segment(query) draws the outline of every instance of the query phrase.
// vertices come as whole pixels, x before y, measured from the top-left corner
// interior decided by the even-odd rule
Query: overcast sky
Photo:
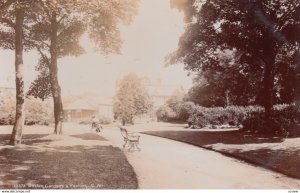
[[[164,67],[164,58],[166,54],[176,50],[178,43],[178,39],[184,30],[183,15],[176,10],[170,8],[169,0],[141,0],[138,14],[134,19],[132,24],[128,26],[120,26],[121,31],[121,35],[124,41],[122,48],[122,55],[112,55],[105,57],[97,53],[93,53],[93,46],[85,36],[81,41],[87,52],[79,57],[66,57],[59,60],[59,79],[62,89],[63,96],[73,95],[77,95],[84,92],[94,91],[104,97],[114,96],[116,81],[129,72],[134,72],[139,76],[146,76],[152,79],[160,79],[163,85],[170,86],[170,93],[174,88],[182,86],[186,91],[191,85],[191,78],[187,76],[187,72],[183,70],[183,65],[180,64],[169,67]],[[14,54],[10,51],[0,51],[0,86],[6,85],[14,86]],[[38,57],[35,52],[24,53],[24,63],[26,66],[26,83],[27,87],[37,74],[34,70],[34,66],[37,62]]]

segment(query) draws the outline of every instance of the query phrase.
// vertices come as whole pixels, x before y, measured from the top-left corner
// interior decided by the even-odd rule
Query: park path
[[[138,177],[139,183],[139,188],[144,189],[181,189],[203,189],[207,188],[220,189],[239,189],[241,188],[278,189],[285,188],[283,189],[300,188],[300,180],[294,179],[281,174],[260,167],[256,167],[235,159],[227,157],[219,153],[210,151],[184,143],[158,137],[141,134],[141,139],[140,146],[142,150],[139,152],[129,152],[124,150],[129,162],[133,167]],[[115,145],[122,148],[123,143],[123,139],[118,128],[107,128],[102,131],[100,135],[111,141]]]

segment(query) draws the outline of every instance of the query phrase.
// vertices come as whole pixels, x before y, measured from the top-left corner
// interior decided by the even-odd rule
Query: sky
[[[169,94],[174,91],[174,89],[182,87],[186,90],[191,87],[192,83],[191,77],[187,77],[187,72],[183,70],[183,64],[178,64],[166,67],[164,64],[164,59],[167,54],[176,50],[180,36],[184,31],[183,14],[174,9],[170,8],[169,0],[141,0],[139,10],[132,23],[128,26],[120,25],[120,29],[123,42],[121,55],[114,55],[104,56],[99,53],[94,52],[93,45],[86,36],[82,37],[81,42],[87,53],[77,57],[66,57],[59,60],[59,81],[62,88],[62,96],[75,96],[83,93],[92,91],[103,97],[113,97],[116,87],[116,81],[120,79],[125,75],[131,72],[135,73],[141,77],[147,77],[153,80],[160,80],[162,84]],[[14,86],[14,53],[11,51],[0,50],[0,86]],[[37,75],[34,67],[38,60],[38,56],[36,52],[24,53],[25,75],[25,88],[27,88]]]

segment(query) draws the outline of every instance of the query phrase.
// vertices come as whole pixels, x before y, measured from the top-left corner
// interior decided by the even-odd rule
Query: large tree
[[[0,2],[0,46],[5,49],[10,49],[15,51],[15,71],[16,93],[16,110],[15,121],[11,136],[10,143],[14,145],[21,143],[22,133],[25,118],[24,109],[25,94],[24,93],[24,66],[23,62],[24,40],[24,36],[29,33],[28,28],[32,22],[29,16],[30,5],[32,5],[33,1],[27,0],[28,1],[20,0],[9,0]]]
[[[114,116],[115,118],[120,120],[124,126],[127,123],[133,123],[135,117],[146,113],[150,110],[152,106],[152,102],[150,97],[141,78],[139,78],[135,73],[130,73],[119,81],[116,94],[114,98],[113,108]]]
[[[220,0],[192,1],[172,0],[173,4],[185,12],[188,19],[186,29],[180,40],[178,50],[168,57],[169,63],[183,62],[188,70],[200,72],[198,71],[215,66],[219,62],[217,59],[220,51],[231,50],[235,50],[239,53],[233,61],[238,64],[245,64],[248,66],[256,66],[262,69],[263,74],[262,78],[263,92],[260,92],[265,110],[266,121],[270,118],[274,102],[274,91],[276,67],[278,60],[279,53],[286,47],[295,52],[299,47],[300,36],[298,35],[300,31],[299,17],[300,7],[300,2],[292,0],[263,0],[259,1],[245,0]],[[254,77],[250,70],[248,77]],[[189,9],[180,7],[181,6],[187,7]]]
[[[95,43],[96,49],[103,54],[116,53],[120,53],[121,41],[118,25],[121,22],[129,23],[136,12],[137,2],[136,0],[117,1],[99,0],[74,1],[74,2],[59,0],[61,1],[47,2],[41,7],[43,14],[36,15],[40,22],[34,26],[34,32],[32,38],[32,44],[35,45],[41,56],[40,65],[39,69],[41,73],[32,86],[29,93],[42,98],[46,98],[50,93],[47,88],[51,88],[51,95],[54,101],[55,134],[62,134],[63,110],[63,106],[61,98],[61,89],[58,80],[58,58],[68,55],[78,55],[84,53],[79,43],[80,38],[84,31],[88,31],[90,37]]]

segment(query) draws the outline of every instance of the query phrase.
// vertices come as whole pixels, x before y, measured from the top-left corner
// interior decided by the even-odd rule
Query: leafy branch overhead
[[[271,113],[273,103],[293,103],[295,94],[298,88],[295,81],[296,75],[295,69],[299,62],[296,58],[299,52],[300,32],[300,2],[292,0],[263,0],[259,1],[239,0],[218,0],[196,1],[172,0],[171,2],[174,7],[184,12],[186,19],[186,26],[184,34],[181,36],[177,50],[166,57],[166,64],[184,63],[187,70],[196,74],[198,77],[195,81],[195,85],[190,92],[193,99],[198,103],[207,106],[225,106],[228,98],[231,103],[238,105],[261,104],[266,108],[266,114]]]
[[[43,10],[35,16],[37,22],[32,27],[32,32],[30,35],[30,44],[34,46],[39,52],[43,60],[49,60],[44,62],[49,64],[50,54],[51,28],[51,15],[54,11],[57,16],[58,29],[57,36],[57,44],[56,53],[59,58],[66,56],[79,56],[85,52],[83,48],[80,44],[80,39],[86,31],[95,44],[95,49],[103,54],[116,53],[120,53],[121,46],[122,42],[118,26],[122,22],[125,24],[129,24],[137,10],[137,0],[115,1],[103,1],[95,0],[89,1],[76,1],[72,2],[66,1],[47,2],[39,9]],[[49,80],[41,74],[36,81],[31,86],[31,91],[27,94],[33,94],[38,97],[46,98],[51,95],[42,95],[50,92],[46,92],[45,88],[52,88],[50,87],[44,87],[44,83],[38,84],[38,82]],[[39,91],[44,91],[40,93]]]

